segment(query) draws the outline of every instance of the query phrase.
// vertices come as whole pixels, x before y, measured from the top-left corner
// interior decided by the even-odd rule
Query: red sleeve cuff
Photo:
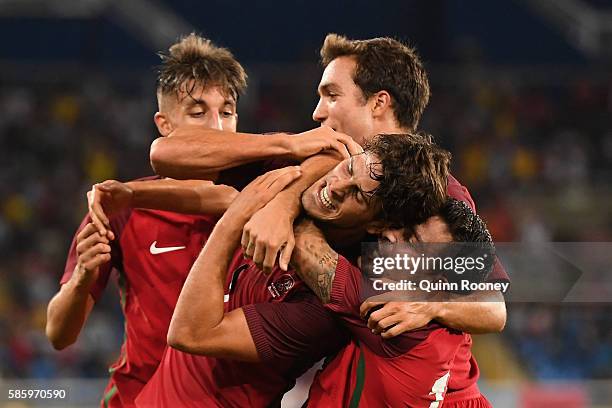
[[[347,291],[351,286],[354,281],[351,275],[353,267],[343,256],[339,255],[337,263],[331,291],[330,302],[324,305],[333,311],[338,312],[346,310],[347,304]]]
[[[268,341],[261,319],[255,305],[251,304],[242,307],[249,329],[261,361],[271,361],[273,358],[272,350]]]

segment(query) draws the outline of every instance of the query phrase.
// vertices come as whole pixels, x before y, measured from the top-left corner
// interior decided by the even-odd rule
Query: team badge
[[[283,274],[280,278],[268,285],[268,289],[274,298],[280,297],[285,294],[294,286],[295,282],[293,276],[289,274]]]

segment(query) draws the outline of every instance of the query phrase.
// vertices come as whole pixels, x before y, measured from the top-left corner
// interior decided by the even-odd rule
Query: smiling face
[[[379,174],[381,170],[377,158],[369,152],[351,157],[343,161],[305,191],[302,196],[302,204],[306,213],[312,218],[341,228],[353,228],[359,226],[365,228],[369,222],[373,221],[380,209],[379,203],[375,197],[371,197],[370,193],[378,187],[379,183],[371,178],[372,170]]]
[[[349,135],[361,146],[377,133],[372,112],[372,100],[366,101],[360,88],[355,84],[353,77],[356,67],[355,57],[344,56],[335,59],[328,64],[325,69],[318,87],[319,101],[313,113],[314,120],[335,130]]]

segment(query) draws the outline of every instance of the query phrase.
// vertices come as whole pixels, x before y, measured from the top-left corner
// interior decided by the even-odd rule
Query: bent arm
[[[207,242],[192,267],[181,292],[170,324],[167,341],[170,346],[192,353],[228,357],[252,361],[260,361],[254,342],[246,325],[246,319],[242,310],[224,314],[224,293],[227,271],[233,254],[239,243],[243,227],[250,216],[268,202],[280,191],[300,176],[299,168],[289,167],[272,171],[260,176],[246,186],[214,228]]]
[[[231,256],[238,244],[242,229],[230,225],[223,218],[216,226],[208,241],[195,262],[180,294],[169,328],[167,341],[170,346],[188,353],[230,358],[254,362],[259,361],[259,357],[248,327],[243,311],[240,309],[224,314],[224,283]]]
[[[483,291],[466,295],[449,294],[448,301],[440,303],[435,319],[441,323],[451,328],[473,334],[480,334],[501,332],[505,326],[506,320],[506,308],[503,295],[500,291]]]
[[[291,260],[291,264],[295,269],[298,275],[324,304],[330,302],[332,286],[334,279],[338,258],[338,253],[333,250],[327,242],[322,232],[309,220],[305,220],[296,227],[295,248]]]
[[[261,135],[231,132],[192,126],[178,128],[167,137],[160,137],[151,144],[150,157],[151,164],[156,173],[165,176],[180,179],[192,178],[209,179],[219,171],[255,161],[287,156],[290,152],[287,134]]]
[[[61,286],[60,290],[49,303],[47,310],[46,335],[54,348],[58,350],[62,350],[75,342],[87,319],[94,305],[94,300],[89,291],[89,287],[82,284],[76,279],[76,273],[73,277],[66,283]]]

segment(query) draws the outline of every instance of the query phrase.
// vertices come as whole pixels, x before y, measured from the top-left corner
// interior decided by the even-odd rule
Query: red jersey
[[[183,284],[192,265],[215,225],[216,218],[209,216],[195,216],[159,211],[134,209],[118,214],[110,218],[111,228],[117,236],[111,244],[111,261],[101,266],[99,277],[92,287],[90,293],[96,302],[107,284],[112,271],[117,271],[123,313],[125,317],[125,337],[119,358],[109,369],[111,377],[101,404],[110,407],[133,406],[133,401],[154,372],[161,358],[166,345],[166,336],[170,320]],[[72,275],[77,262],[76,233],[69,252],[61,284],[66,283]],[[77,234],[91,219],[86,217],[79,228]]]
[[[380,407],[384,406],[439,407],[448,392],[448,400],[461,401],[481,397],[476,383],[480,373],[471,352],[471,335],[446,328],[434,322],[424,327],[387,340],[371,332],[365,320],[360,317],[359,305],[369,296],[364,291],[362,272],[340,256],[332,288],[331,301],[324,306],[336,314],[353,335],[351,343],[325,364],[314,380],[309,395],[308,406],[351,407]],[[475,211],[475,205],[468,190],[453,177],[449,175],[447,192],[451,197],[464,201]],[[508,277],[501,263],[497,262],[487,280],[508,281]]]
[[[327,355],[335,353],[346,342],[346,338],[334,318],[321,307],[318,300],[293,271],[285,272],[276,266],[270,275],[266,275],[249,260],[245,259],[240,248],[234,256],[226,282],[226,312],[242,307],[261,362],[251,363],[190,354],[168,347],[155,374],[135,401],[138,407],[262,407],[279,406],[284,393],[293,387],[295,380],[316,362]]]
[[[437,407],[444,397],[448,380],[452,376],[457,353],[461,347],[469,341],[469,335],[446,328],[434,322],[420,329],[405,333],[394,338],[385,340],[380,336],[372,333],[365,320],[360,317],[359,306],[363,301],[364,277],[359,269],[340,256],[338,261],[329,303],[323,306],[335,314],[349,331],[353,340],[318,373],[311,388],[308,405],[314,407],[324,406],[329,407],[395,407],[399,406],[422,407]]]
[[[155,371],[165,349],[168,327],[183,284],[194,262],[213,229],[217,218],[205,215],[187,215],[163,211],[134,209],[122,212],[110,218],[110,225],[117,238],[111,244],[111,261],[100,267],[100,275],[90,292],[94,300],[98,300],[107,284],[112,270],[118,271],[122,307],[125,319],[125,336],[119,359],[109,368],[111,377],[100,405],[110,407],[133,406],[134,399]],[[229,185],[240,190],[261,173],[291,164],[285,161],[272,159],[247,164],[221,172],[218,182]],[[86,216],[73,238],[61,283],[66,283],[71,277],[78,258],[76,252],[76,236],[91,219]],[[160,178],[154,176],[141,179],[139,181]]]

